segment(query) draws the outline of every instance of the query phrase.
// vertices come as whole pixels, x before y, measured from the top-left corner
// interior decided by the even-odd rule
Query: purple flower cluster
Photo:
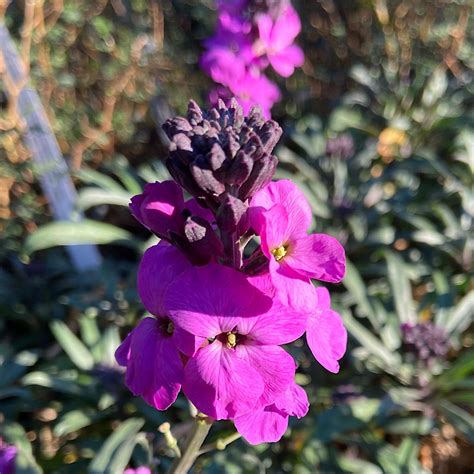
[[[164,127],[171,140],[170,153],[167,164],[175,181],[148,184],[143,194],[132,198],[131,209],[134,216],[162,240],[145,252],[138,271],[138,291],[143,304],[152,317],[145,317],[116,350],[117,362],[126,368],[126,383],[131,391],[159,410],[167,409],[176,399],[181,389],[200,412],[216,420],[230,419],[246,440],[253,444],[279,440],[286,430],[290,416],[303,417],[310,408],[305,391],[295,383],[296,362],[283,347],[304,335],[316,360],[329,371],[336,373],[346,348],[347,334],[339,315],[330,308],[329,292],[322,286],[315,288],[310,279],[340,282],[346,269],[344,249],[335,238],[324,234],[308,234],[313,214],[302,192],[290,180],[272,181],[277,159],[272,152],[282,131],[274,121],[265,121],[256,109],[245,118],[234,100],[228,109],[221,101],[218,108],[205,113],[192,101],[187,116],[170,119]],[[254,235],[259,237],[259,244],[250,253],[244,248]],[[193,197],[185,201],[182,187]]]
[[[444,329],[435,325],[431,322],[424,322],[415,324],[405,323],[401,325],[403,347],[405,352],[414,356],[416,360],[426,365],[430,365],[436,361],[444,359],[450,349],[449,339]]]
[[[235,96],[246,114],[254,104],[260,106],[265,117],[269,118],[271,108],[280,98],[280,92],[276,84],[269,80],[263,71],[270,65],[276,73],[284,77],[288,77],[293,74],[295,67],[301,66],[304,61],[303,50],[293,43],[302,28],[298,15],[289,0],[221,0],[217,3],[218,11],[218,20],[215,34],[205,42],[207,49],[201,59],[201,67],[220,86],[211,92],[211,102],[216,103],[217,98],[228,99]]]

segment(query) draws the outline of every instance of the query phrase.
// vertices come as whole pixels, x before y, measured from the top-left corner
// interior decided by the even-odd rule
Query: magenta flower
[[[184,228],[186,213],[212,222],[213,217],[211,213],[207,210],[198,205],[195,199],[191,199],[185,202],[183,196],[183,190],[173,181],[160,182],[150,183],[146,185],[143,193],[132,197],[130,207],[132,213],[138,221],[161,238],[169,239],[170,232],[182,235]]]
[[[160,410],[166,409],[175,401],[181,387],[184,373],[180,351],[191,356],[195,351],[196,339],[181,328],[173,325],[163,303],[167,288],[176,277],[191,266],[186,259],[176,248],[163,243],[161,243],[145,251],[138,273],[138,289],[140,297],[145,307],[155,318],[146,317],[139,324],[126,338],[117,350],[115,355],[118,363],[126,368],[126,385],[136,395],[142,396],[147,403]]]
[[[288,426],[289,416],[294,416],[301,418],[307,414],[309,407],[308,399],[305,390],[293,382],[272,404],[238,417],[234,419],[234,423],[238,431],[249,443],[254,445],[266,442],[275,442],[279,441],[285,432]]]
[[[123,474],[152,474],[151,469],[147,467],[143,466],[136,468],[128,468],[125,470]]]
[[[238,78],[244,77],[246,73],[246,66],[244,61],[236,52],[225,47],[214,47],[202,55],[200,62],[202,69],[216,82],[227,86],[234,82]]]
[[[166,181],[146,185],[144,193],[134,196],[131,200],[130,207],[133,214],[142,224],[153,232],[159,237],[177,246],[188,258],[193,264],[202,265],[219,257],[222,252],[222,244],[216,234],[213,226],[214,216],[209,210],[200,206],[194,198],[184,201],[182,189],[173,181]]]
[[[143,194],[134,196],[131,200],[130,209],[137,220],[161,238],[166,238],[169,231],[180,232],[183,224],[183,219],[180,213],[184,207],[183,193],[179,186],[173,181],[160,182],[146,184]]]
[[[289,179],[271,183],[252,198],[249,214],[251,225],[261,238],[261,248],[263,253],[269,260],[269,270],[274,285],[281,293],[283,300],[287,305],[287,300],[292,292],[294,280],[299,278],[306,282],[310,278],[331,282],[340,282],[344,276],[345,270],[345,255],[343,247],[335,238],[325,234],[307,234],[311,221],[311,210],[301,191]]]
[[[238,77],[234,77],[233,81],[227,85],[243,110],[244,114],[248,114],[252,107],[257,106],[261,109],[263,116],[268,120],[271,116],[271,109],[274,103],[280,100],[281,95],[277,86],[264,75],[256,75],[252,72],[247,72],[242,76]]]
[[[166,295],[165,304],[174,323],[195,336],[207,339],[208,344],[200,348],[186,364],[183,386],[183,391],[189,399],[201,412],[215,419],[231,419],[272,403],[287,389],[294,380],[295,362],[279,345],[293,341],[303,334],[306,322],[306,315],[287,308],[267,297],[247,280],[246,276],[230,268],[213,264],[202,267],[195,267],[182,274],[170,287]]]
[[[15,474],[16,469],[15,464],[16,457],[17,453],[17,449],[15,446],[6,444],[3,441],[0,437],[0,474]]]
[[[256,286],[268,297],[279,300],[298,312],[307,313],[306,332],[306,340],[316,360],[328,371],[336,373],[340,370],[338,360],[342,358],[345,353],[347,344],[347,332],[339,314],[330,309],[330,298],[328,290],[323,287],[315,288],[309,279],[305,281],[297,278],[291,280],[291,290],[287,295],[283,295],[273,285],[269,273],[249,279]]]
[[[339,373],[339,365],[338,360],[342,358],[345,353],[347,345],[347,332],[339,314],[330,309],[330,296],[328,290],[322,286],[315,289],[318,301],[316,309],[309,313],[306,331],[306,336],[307,342],[316,360],[326,369],[331,372],[335,373]]]
[[[269,62],[278,74],[284,77],[288,77],[293,74],[295,67],[301,66],[304,61],[304,54],[300,47],[293,44],[294,40],[301,30],[301,24],[298,15],[292,6],[288,4],[282,13],[274,20],[270,14],[262,14],[258,16],[257,23],[259,35],[259,39],[254,46],[254,52],[259,56],[265,53]]]
[[[253,2],[234,0],[218,1],[218,20],[215,34],[204,42],[207,50],[203,55],[200,62],[202,68],[217,83],[229,89],[218,95],[223,101],[230,95],[235,96],[246,114],[254,106],[259,106],[266,118],[270,117],[271,108],[281,97],[278,87],[265,76],[264,71],[270,63],[277,73],[288,78],[296,68],[304,63],[303,50],[292,43],[302,27],[297,14],[289,2],[276,6],[269,3],[256,6]],[[213,99],[218,91],[214,91]]]

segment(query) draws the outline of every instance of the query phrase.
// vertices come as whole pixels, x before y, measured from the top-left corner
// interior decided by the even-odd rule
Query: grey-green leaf
[[[91,474],[114,474],[123,472],[129,462],[134,447],[137,441],[136,436],[144,424],[144,420],[139,418],[132,418],[122,423],[108,438],[104,443],[95,457],[89,466],[88,471]]]
[[[132,237],[130,233],[120,228],[110,224],[85,219],[77,222],[62,221],[52,222],[41,227],[27,238],[24,245],[24,252],[28,255],[36,251],[58,246],[69,245],[94,244],[106,244],[118,241],[130,241]]]
[[[74,364],[79,368],[83,370],[90,370],[94,365],[94,360],[92,354],[87,348],[69,328],[66,324],[57,320],[50,323],[50,328],[58,342]]]

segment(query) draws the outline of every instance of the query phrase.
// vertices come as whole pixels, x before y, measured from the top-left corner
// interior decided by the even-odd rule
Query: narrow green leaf
[[[123,472],[127,465],[136,443],[136,435],[144,424],[144,420],[139,418],[132,418],[122,423],[108,438],[104,443],[95,457],[89,466],[88,471],[91,474],[115,474],[119,472]]]
[[[450,423],[454,426],[456,430],[466,436],[469,441],[474,441],[474,417],[470,413],[458,406],[452,403],[447,400],[444,400],[439,403],[438,407],[441,412],[445,417],[449,423]]]
[[[19,449],[15,461],[15,474],[41,474],[43,471],[36,461],[33,452],[32,448],[25,431],[23,427],[16,423],[6,423],[2,428],[2,434],[9,443],[13,444]]]
[[[76,203],[77,208],[81,210],[86,210],[94,206],[103,205],[116,205],[128,207],[130,200],[130,196],[127,192],[121,191],[120,192],[101,189],[96,187],[88,187],[80,190]]]
[[[55,426],[53,431],[56,436],[64,436],[79,430],[89,425],[97,418],[97,414],[90,415],[86,414],[83,410],[73,410],[65,414]]]
[[[58,246],[67,245],[96,244],[106,244],[118,241],[129,241],[133,238],[130,233],[120,228],[110,224],[85,219],[77,222],[62,221],[52,222],[41,227],[27,238],[24,245],[24,252],[28,255],[36,251]]]
[[[87,392],[85,388],[72,381],[57,377],[50,376],[50,375],[43,372],[36,371],[27,374],[21,379],[21,383],[25,386],[36,385],[50,388],[59,392],[80,397],[85,396]]]
[[[471,325],[473,321],[474,309],[474,291],[470,291],[464,298],[460,300],[453,310],[450,316],[446,322],[445,327],[446,331],[450,334],[460,334]]]
[[[400,323],[410,323],[415,324],[417,321],[417,317],[414,306],[410,281],[407,274],[403,260],[397,255],[386,251],[385,256],[387,263],[388,273],[388,277],[392,288],[395,307]]]
[[[367,294],[366,286],[354,265],[348,260],[346,260],[346,273],[343,284],[347,289],[356,302],[359,314],[368,318],[376,330],[380,330],[380,324]]]
[[[88,349],[68,327],[66,324],[57,320],[50,323],[50,328],[58,342],[74,364],[80,369],[85,370],[89,370],[93,368],[94,364],[94,360],[92,355]]]
[[[90,184],[94,184],[105,190],[113,192],[123,192],[124,188],[116,181],[111,177],[97,171],[90,169],[82,169],[74,173],[74,175],[84,182]]]
[[[398,354],[387,349],[381,341],[377,338],[361,324],[347,311],[343,311],[342,314],[345,326],[351,335],[368,351],[383,362],[386,370],[392,373],[399,367],[400,361]]]

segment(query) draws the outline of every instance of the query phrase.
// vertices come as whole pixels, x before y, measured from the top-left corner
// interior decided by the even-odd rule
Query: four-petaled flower
[[[254,52],[258,57],[265,53],[269,62],[276,72],[284,77],[288,77],[293,74],[295,67],[301,66],[304,61],[304,54],[301,48],[293,43],[301,28],[300,20],[296,12],[289,3],[275,21],[270,14],[262,14],[258,16],[257,23],[259,35],[259,39],[254,45]]]
[[[294,279],[300,279],[307,282],[311,278],[329,282],[340,282],[344,276],[345,270],[345,253],[343,247],[335,238],[325,234],[307,234],[312,220],[312,214],[311,209],[302,192],[290,180],[281,180],[271,183],[252,198],[250,210],[250,223],[256,232],[261,238],[261,249],[263,253],[269,260],[269,271],[274,285],[279,291],[283,301],[287,303],[294,289]]]
[[[294,341],[304,333],[306,322],[306,314],[285,307],[278,302],[269,298],[255,286],[241,273],[227,267],[211,264],[204,267],[195,267],[185,272],[172,284],[167,292],[165,303],[173,321],[188,332],[207,341],[186,364],[183,391],[199,410],[215,419],[230,419],[273,403],[294,382],[295,364],[292,357],[279,346]]]
[[[160,410],[168,408],[175,400],[180,390],[183,379],[183,364],[180,352],[191,356],[195,350],[195,338],[180,327],[174,325],[164,305],[164,298],[167,288],[176,277],[190,267],[190,263],[177,249],[163,242],[148,249],[144,254],[138,273],[138,289],[140,297],[145,307],[155,317],[145,317],[139,324],[125,339],[116,352],[117,362],[126,368],[126,384],[135,395],[140,395],[149,404]]]

